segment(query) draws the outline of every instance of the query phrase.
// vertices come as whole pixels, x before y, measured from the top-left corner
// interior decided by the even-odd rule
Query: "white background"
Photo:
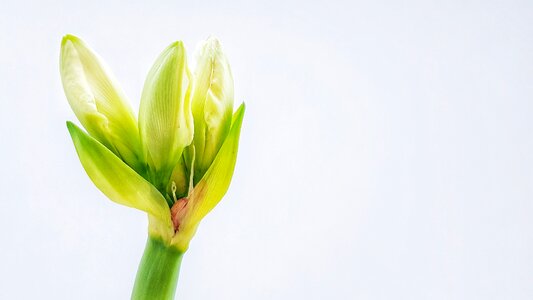
[[[62,34],[73,33],[85,39],[110,65],[137,109],[144,78],[157,55],[170,43],[181,38],[191,53],[201,40],[213,34],[222,41],[234,72],[237,103],[247,101],[238,164],[230,191],[218,207],[205,219],[184,259],[176,299],[533,299],[533,4],[529,1],[276,1],[154,1],[150,4],[137,1],[0,1],[0,299],[128,299],[146,239],[146,214],[111,203],[94,187],[82,169],[64,123],[75,118],[62,91],[57,65]]]

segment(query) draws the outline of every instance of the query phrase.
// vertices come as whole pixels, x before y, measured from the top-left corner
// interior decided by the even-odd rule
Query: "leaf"
[[[117,203],[144,211],[166,224],[171,224],[169,208],[164,198],[156,188],[133,170],[112,152],[96,140],[84,132],[72,122],[67,122],[67,126],[73,141],[80,160],[86,172],[97,188],[101,190],[109,199]]]

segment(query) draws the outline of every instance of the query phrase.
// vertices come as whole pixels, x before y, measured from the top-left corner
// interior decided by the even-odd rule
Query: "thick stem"
[[[145,249],[137,274],[133,290],[131,299],[136,300],[148,300],[146,299],[161,300],[174,299],[174,296],[180,268],[183,253],[172,247],[166,246],[160,239],[154,238],[149,236]]]

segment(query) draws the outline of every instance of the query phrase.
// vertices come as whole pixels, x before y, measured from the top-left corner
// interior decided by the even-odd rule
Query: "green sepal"
[[[155,218],[162,224],[167,226],[171,226],[170,212],[169,208],[160,192],[156,188],[137,173],[107,148],[95,139],[91,137],[70,121],[67,121],[67,126],[80,160],[86,172],[95,185],[101,191],[111,200],[117,203],[144,211]]]
[[[194,188],[188,198],[188,205],[187,212],[182,222],[178,231],[172,240],[172,244],[182,251],[186,251],[190,241],[194,235],[200,222],[221,200],[227,191],[229,187],[233,174],[236,162],[241,128],[245,110],[244,102],[234,114],[231,129],[212,164],[203,177]]]

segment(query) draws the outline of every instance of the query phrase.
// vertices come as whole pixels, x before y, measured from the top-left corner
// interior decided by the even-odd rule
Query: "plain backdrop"
[[[183,39],[191,57],[196,45],[211,34],[220,38],[231,63],[235,80],[236,103],[247,102],[237,169],[229,192],[217,208],[204,220],[184,259],[176,299],[533,299],[533,3],[529,1],[210,1],[0,1],[0,299],[128,299],[146,240],[147,219],[144,213],[112,203],[96,189],[82,169],[64,123],[75,118],[62,91],[58,67],[60,40],[66,32],[80,36],[108,62],[137,111],[144,79],[155,58],[171,42]]]

